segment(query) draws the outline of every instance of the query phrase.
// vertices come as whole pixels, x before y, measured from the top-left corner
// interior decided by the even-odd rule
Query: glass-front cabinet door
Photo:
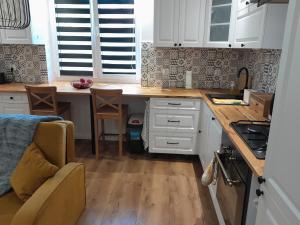
[[[234,0],[208,0],[207,8],[206,12],[209,13],[206,15],[205,44],[206,47],[233,47],[233,36],[235,21],[236,1]]]

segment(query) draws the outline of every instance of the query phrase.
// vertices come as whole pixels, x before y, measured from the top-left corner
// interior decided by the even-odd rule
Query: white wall
[[[30,5],[31,19],[31,26],[32,40],[34,44],[43,44],[45,45],[48,76],[48,80],[52,82],[53,67],[52,69],[51,59],[53,56],[51,52],[51,38],[52,40],[50,29],[49,10],[48,6],[49,0],[29,0]]]
[[[137,11],[137,15],[138,23],[140,27],[141,31],[141,41],[148,42],[152,42],[153,40],[153,26],[154,4],[154,0],[140,0],[136,2],[138,2]]]

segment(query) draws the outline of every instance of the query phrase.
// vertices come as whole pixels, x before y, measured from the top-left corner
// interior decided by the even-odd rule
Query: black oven
[[[252,173],[248,166],[238,151],[231,145],[222,145],[221,151],[215,153],[216,158],[219,166],[218,172],[217,187],[216,196],[226,225],[244,225],[246,221],[247,210],[249,195],[251,184]]]

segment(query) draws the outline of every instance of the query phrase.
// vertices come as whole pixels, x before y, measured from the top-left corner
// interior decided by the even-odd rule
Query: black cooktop
[[[261,159],[265,159],[266,152],[270,127],[270,123],[267,121],[250,121],[244,120],[242,121],[232,122],[231,125],[233,128],[239,135],[252,151],[256,158]]]

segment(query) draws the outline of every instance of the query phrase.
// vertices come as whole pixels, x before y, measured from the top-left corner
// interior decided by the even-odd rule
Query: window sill
[[[126,77],[121,76],[115,77],[106,77],[96,78],[89,76],[58,76],[60,77],[56,77],[54,81],[70,81],[79,80],[80,78],[89,79],[93,80],[93,82],[107,83],[111,83],[128,84],[141,84],[141,78],[138,76],[131,77],[131,78],[126,76]]]

